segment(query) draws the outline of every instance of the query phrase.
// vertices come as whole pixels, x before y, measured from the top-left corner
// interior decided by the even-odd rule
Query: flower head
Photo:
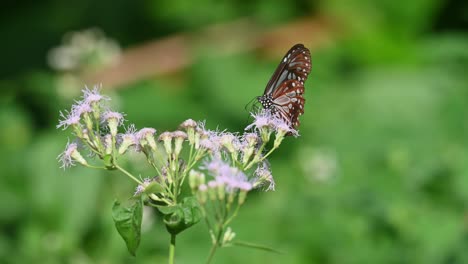
[[[111,135],[115,137],[117,133],[117,127],[123,124],[124,119],[124,115],[121,113],[108,110],[104,113],[103,118],[102,116],[104,122],[106,122],[110,130],[111,134]]]
[[[143,182],[141,183],[143,184],[138,185],[135,190],[134,195],[135,196],[142,194],[151,183],[153,180],[154,179],[146,178],[145,178]]]
[[[73,105],[72,110],[73,111],[79,116],[80,116],[85,113],[90,113],[93,111],[91,107],[88,102],[82,101],[78,101],[77,104]]]
[[[66,168],[76,165],[75,164],[75,160],[84,165],[88,165],[86,161],[79,152],[77,143],[72,143],[68,142],[64,151],[58,157],[58,158],[62,164],[61,168],[67,169]]]
[[[197,127],[197,122],[196,122],[192,119],[188,119],[184,121],[180,126],[182,128],[187,129],[189,128],[193,128]]]
[[[197,127],[197,123],[194,120],[190,119],[185,120],[180,126],[182,128],[186,130],[189,143],[192,145],[195,143],[195,128]]]
[[[274,118],[274,117],[271,112],[272,111],[263,110],[257,113],[251,113],[251,116],[255,119],[254,122],[246,127],[245,130],[249,130],[253,128],[260,129],[266,128],[270,126],[272,121]]]
[[[60,120],[58,126],[57,124],[57,128],[63,128],[63,130],[67,129],[70,126],[74,126],[79,124],[80,122],[80,115],[75,112],[76,111],[72,111],[70,112],[66,111],[64,112],[60,112],[60,116],[62,120]]]
[[[167,154],[170,155],[172,154],[172,140],[173,134],[170,132],[166,131],[161,134],[160,135],[158,139],[158,140],[163,142],[164,146],[165,149]]]
[[[219,135],[220,146],[221,145],[227,149],[229,153],[233,153],[239,150],[240,144],[238,137],[231,133],[224,132]]]
[[[138,142],[138,137],[135,126],[133,124],[129,126],[128,126],[125,133],[123,134],[119,134],[120,144],[118,151],[120,155],[124,154],[130,146],[134,146],[138,145],[139,141]]]
[[[142,128],[141,130],[137,132],[136,136],[139,143],[143,148],[145,145],[149,145],[151,149],[155,151],[157,147],[154,137],[155,132],[156,134],[156,129],[152,128]]]
[[[174,131],[173,133],[172,131],[172,136],[174,139],[174,152],[177,157],[180,153],[182,148],[182,144],[185,139],[187,138],[187,134],[185,132],[181,131]]]
[[[96,103],[101,101],[104,100],[109,101],[110,99],[109,97],[101,95],[100,92],[101,87],[100,85],[98,86],[94,86],[92,90],[86,87],[83,91],[82,89],[83,95],[83,101],[87,103],[88,104]]]
[[[252,188],[251,183],[248,182],[247,177],[244,173],[237,168],[230,166],[218,157],[215,157],[208,162],[205,162],[204,167],[215,177],[215,181],[219,184],[223,184],[226,188],[226,191],[231,192],[238,189],[244,189],[249,190]]]
[[[259,112],[250,114],[255,118],[253,123],[246,127],[246,130],[251,130],[249,129],[255,128],[261,131],[262,129],[269,128],[280,133],[285,133],[283,134],[289,133],[297,136],[297,131],[291,127],[288,121],[278,115],[275,114],[268,110],[263,110]]]
[[[265,187],[264,190],[266,191],[275,190],[275,183],[271,172],[267,163],[263,163],[262,165],[258,166],[258,167],[255,172],[256,177],[253,183],[253,188],[256,188]]]

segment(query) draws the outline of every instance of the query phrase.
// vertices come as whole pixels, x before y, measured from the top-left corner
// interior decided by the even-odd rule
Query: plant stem
[[[119,164],[114,163],[114,166],[119,170],[125,174],[133,180],[139,184],[141,184],[143,183],[127,171],[118,165]]]
[[[217,242],[213,244],[211,248],[209,256],[206,262],[206,264],[212,263],[211,262],[212,260],[216,251],[218,246],[217,247],[218,242],[216,241]]]
[[[220,244],[221,237],[223,233],[223,227],[222,224],[219,228],[217,238],[216,236],[216,240],[213,244],[211,248],[209,256],[206,263],[207,264],[211,263],[211,259],[212,260],[217,249],[219,244]]]
[[[171,234],[171,238],[169,250],[169,264],[174,264],[175,249],[176,243],[176,236],[175,234]]]

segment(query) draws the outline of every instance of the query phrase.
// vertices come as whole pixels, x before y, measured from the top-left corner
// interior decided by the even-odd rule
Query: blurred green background
[[[229,248],[218,251],[214,263],[468,263],[468,2],[460,0],[385,0],[381,1],[349,0],[308,1],[304,0],[198,1],[83,1],[77,3],[62,1],[11,1],[3,4],[0,13],[1,58],[0,71],[0,172],[0,263],[166,263],[169,238],[157,213],[147,210],[142,242],[136,259],[129,255],[112,222],[111,209],[114,198],[127,199],[135,187],[125,176],[76,167],[62,171],[56,159],[70,135],[55,128],[60,110],[68,108],[86,84],[92,86],[87,76],[94,75],[103,85],[103,93],[112,96],[114,105],[139,127],[154,127],[161,131],[175,128],[186,119],[207,120],[207,127],[242,131],[248,121],[248,112],[243,108],[251,99],[260,94],[282,56],[297,41],[311,48],[313,68],[306,85],[306,104],[299,138],[288,138],[270,160],[276,183],[276,192],[251,194],[233,225],[239,239],[267,245],[284,252],[280,255],[242,248]],[[99,76],[121,58],[124,64],[128,49],[139,49],[143,44],[182,34],[196,35],[210,26],[238,21],[246,18],[256,31],[235,32],[236,36],[249,36],[246,47],[238,43],[230,53],[208,39],[184,43],[187,48],[180,59],[189,63],[163,74],[155,73],[123,83],[106,84],[123,75],[115,74],[102,81]],[[177,263],[203,263],[211,243],[204,224],[200,223],[178,237]],[[298,34],[281,34],[268,38],[262,36],[279,28],[294,29],[304,18],[320,28],[304,26]],[[231,36],[227,25],[220,30],[224,36]],[[159,58],[148,55],[157,65]],[[145,172],[135,165],[134,172]]]

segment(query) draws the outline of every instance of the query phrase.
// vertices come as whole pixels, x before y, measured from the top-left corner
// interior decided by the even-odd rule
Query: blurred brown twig
[[[303,43],[312,50],[325,45],[332,39],[335,31],[333,27],[326,19],[318,17],[305,18],[270,30],[262,29],[250,19],[243,19],[230,23],[213,25],[199,32],[187,33],[182,33],[123,50],[122,56],[117,64],[86,74],[83,78],[86,83],[102,83],[108,88],[117,88],[121,86],[138,80],[177,72],[191,65],[193,60],[191,51],[201,48],[207,48],[222,55],[242,53],[256,49],[261,49],[269,56],[280,56],[292,45],[296,43]]]

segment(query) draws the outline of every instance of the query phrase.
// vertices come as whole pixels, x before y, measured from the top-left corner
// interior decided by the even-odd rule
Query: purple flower
[[[77,104],[76,104],[72,106],[72,111],[77,114],[76,115],[80,116],[84,113],[89,113],[93,111],[89,103],[85,102],[78,101]]]
[[[219,135],[220,144],[224,147],[231,153],[235,152],[239,150],[241,146],[239,138],[235,135],[231,133],[225,132],[224,132]]]
[[[57,124],[57,128],[63,128],[64,131],[66,129],[70,126],[77,125],[80,123],[80,114],[79,116],[76,112],[72,111],[71,112],[65,111],[65,114],[64,112],[60,112],[60,116],[62,120],[60,120],[58,126]]]
[[[85,103],[89,104],[101,101],[102,100],[110,100],[110,98],[106,96],[101,95],[100,92],[101,86],[94,86],[92,90],[91,90],[86,87],[86,89],[82,90],[83,94],[83,99]]]
[[[135,190],[134,195],[135,196],[139,195],[144,192],[149,185],[150,185],[153,180],[154,179],[146,178],[145,178],[143,182],[137,186]]]
[[[224,184],[226,187],[226,191],[230,192],[234,191],[238,189],[246,190],[250,190],[252,187],[251,183],[248,182],[247,177],[244,173],[237,168],[236,167],[232,167],[228,164],[223,161],[218,157],[214,157],[211,161],[205,162],[204,167],[206,169],[215,177],[215,181],[219,184]]]
[[[124,119],[124,115],[121,113],[108,110],[103,115],[103,121],[108,122],[110,122],[110,120],[115,120],[117,121],[117,125],[121,125],[123,123]]]
[[[156,129],[152,128],[143,128],[137,133],[138,139],[145,139],[147,137],[153,137],[156,132]]]
[[[206,184],[201,184],[198,188],[199,191],[204,192],[208,190],[206,189],[208,189]]]
[[[259,136],[255,133],[245,133],[242,137],[242,141],[247,143],[248,146],[255,146],[255,145],[259,140]]]
[[[267,163],[263,163],[262,165],[258,166],[258,167],[255,172],[256,177],[253,183],[253,188],[256,188],[265,187],[264,190],[266,191],[275,190],[275,183],[271,172]]]
[[[272,128],[276,131],[283,134],[284,135],[289,133],[290,134],[295,136],[299,136],[298,132],[290,126],[288,122],[281,118],[274,118],[276,119],[272,119],[271,124]]]
[[[249,130],[253,128],[260,130],[266,128],[270,128],[276,131],[284,134],[289,133],[294,135],[298,135],[297,131],[290,126],[288,121],[282,118],[277,115],[270,113],[272,112],[267,110],[263,110],[257,113],[251,113],[252,117],[254,117],[254,122],[246,127],[245,130]]]
[[[64,151],[57,157],[63,165],[60,167],[65,169],[67,168],[75,165],[75,161],[76,161],[83,165],[88,165],[86,161],[82,156],[78,150],[78,146],[77,143],[72,143],[68,142]]]
[[[180,127],[185,129],[189,128],[193,128],[197,127],[197,123],[192,119],[188,119],[184,121],[180,126]]]
[[[255,119],[254,122],[246,127],[245,130],[249,130],[253,128],[261,129],[270,126],[271,121],[274,117],[271,113],[270,111],[266,111],[264,110],[257,113],[251,113],[251,116]]]
[[[221,149],[222,145],[222,140],[221,136],[219,132],[207,130],[203,130],[203,136],[200,141],[200,146],[203,148],[212,152],[217,152]]]
[[[126,130],[126,133],[122,134],[119,134],[120,145],[119,148],[119,154],[121,154],[125,153],[127,149],[131,146],[138,145],[139,142],[135,126],[133,124],[129,126],[128,126]]]
[[[72,153],[77,150],[77,144],[68,142],[64,151],[58,157],[58,158],[62,164],[61,168],[65,168],[64,169],[75,165],[74,161],[72,157]]]
[[[107,122],[107,125],[109,128],[111,134],[114,138],[117,134],[117,127],[123,124],[124,118],[123,114],[117,112],[111,111],[106,111],[103,116],[102,118],[104,122]]]

